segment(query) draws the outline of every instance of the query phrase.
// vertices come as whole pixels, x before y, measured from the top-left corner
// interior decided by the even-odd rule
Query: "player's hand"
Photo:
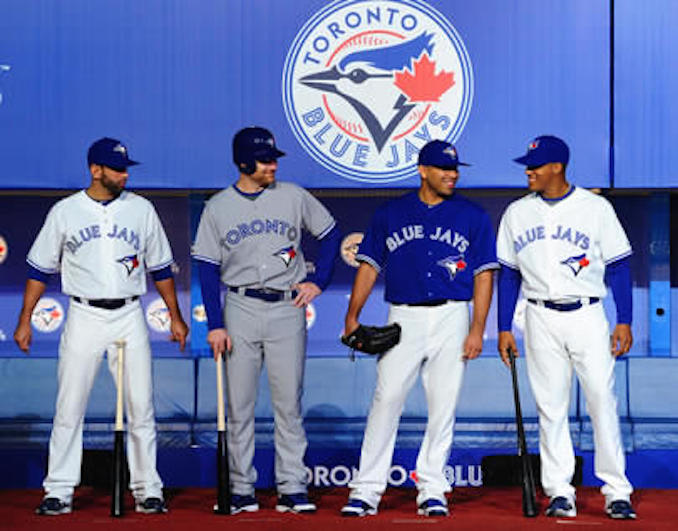
[[[14,333],[14,339],[17,345],[23,352],[28,353],[32,338],[32,331],[31,326],[29,322],[20,321],[17,325],[16,329]]]
[[[513,350],[515,357],[519,357],[519,352],[517,348],[516,342],[512,332],[508,331],[499,332],[498,343],[498,350],[502,360],[504,364],[508,367],[510,367],[510,362],[508,352],[509,347]]]
[[[170,340],[174,342],[179,342],[180,349],[182,352],[185,350],[186,340],[189,332],[189,328],[182,318],[171,319],[170,331],[171,333]]]
[[[477,358],[481,353],[483,344],[482,331],[477,331],[472,329],[466,339],[464,343],[463,350],[463,357],[465,360],[469,360]]]
[[[292,290],[296,290],[298,293],[293,303],[296,307],[303,307],[310,303],[314,298],[318,296],[321,292],[320,288],[313,282],[302,282],[292,286]]]
[[[230,352],[232,348],[232,339],[225,328],[217,328],[210,331],[207,336],[207,341],[212,350],[215,361],[226,352]]]
[[[611,339],[611,351],[614,356],[617,357],[627,353],[631,348],[633,341],[630,325],[626,324],[617,324],[614,329]]]

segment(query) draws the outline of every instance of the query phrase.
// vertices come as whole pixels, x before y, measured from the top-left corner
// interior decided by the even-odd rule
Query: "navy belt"
[[[87,299],[75,296],[71,297],[76,302],[103,309],[114,310],[122,307],[127,304],[139,299],[139,296],[135,296],[127,298],[115,299]]]
[[[297,291],[282,291],[270,289],[260,289],[229,286],[229,291],[234,292],[249,297],[255,298],[269,302],[277,302],[285,300],[291,300],[297,297]]]
[[[413,307],[431,307],[440,306],[445,304],[449,302],[449,299],[437,299],[435,300],[425,301],[414,303],[400,303],[403,305]],[[401,304],[396,303],[397,306]]]
[[[536,305],[545,307],[553,310],[565,312],[577,310],[581,308],[587,304],[584,301],[588,300],[588,304],[594,304],[600,301],[600,299],[596,297],[592,297],[590,298],[581,300],[569,303],[559,303],[547,300],[542,300],[528,299],[528,303],[529,302]]]

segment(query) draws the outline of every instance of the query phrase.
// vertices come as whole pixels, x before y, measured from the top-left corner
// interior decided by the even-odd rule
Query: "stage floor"
[[[578,488],[578,516],[574,519],[548,518],[542,515],[529,519],[522,516],[520,491],[519,487],[501,488],[456,488],[450,498],[451,517],[445,518],[427,518],[416,515],[414,489],[388,489],[377,516],[362,518],[342,518],[339,513],[349,491],[343,488],[310,490],[310,497],[318,504],[318,513],[311,515],[282,514],[275,511],[275,493],[269,490],[256,493],[262,509],[258,512],[222,517],[211,513],[216,491],[202,488],[168,489],[167,496],[170,513],[163,515],[142,515],[133,512],[132,499],[128,497],[125,517],[119,519],[109,518],[110,498],[105,490],[83,487],[76,492],[73,514],[54,517],[36,516],[33,512],[42,495],[41,490],[0,490],[0,529],[17,530],[37,530],[88,531],[99,529],[116,529],[152,531],[183,530],[224,526],[229,529],[268,530],[314,530],[331,531],[412,529],[433,524],[438,529],[471,530],[475,531],[498,530],[562,529],[567,528],[604,530],[611,529],[674,530],[678,524],[678,490],[638,489],[632,497],[639,517],[636,521],[612,521],[602,512],[603,498],[596,487]],[[547,500],[540,498],[542,512]]]

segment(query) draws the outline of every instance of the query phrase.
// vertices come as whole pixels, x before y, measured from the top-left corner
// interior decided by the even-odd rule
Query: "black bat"
[[[538,510],[536,500],[536,493],[534,476],[529,454],[528,454],[524,428],[520,400],[515,359],[515,354],[510,347],[507,350],[510,361],[510,365],[512,377],[515,409],[518,440],[518,449],[521,460],[522,484],[522,501],[523,513],[525,517],[534,517],[538,515]]]
[[[125,341],[116,341],[117,353],[117,377],[116,386],[117,394],[113,458],[112,481],[111,508],[111,517],[122,517],[124,513],[125,472],[124,438],[123,415],[123,370]]]
[[[226,427],[224,416],[223,373],[223,364],[222,357],[218,357],[216,365],[217,373],[217,454],[217,502],[214,508],[214,512],[218,514],[231,514],[231,509],[230,468],[229,469],[227,438]]]

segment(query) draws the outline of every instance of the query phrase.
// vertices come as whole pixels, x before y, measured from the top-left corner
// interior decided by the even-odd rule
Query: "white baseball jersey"
[[[499,262],[506,266],[521,270],[523,294],[526,298],[544,300],[565,301],[583,297],[603,297],[607,294],[604,282],[605,265],[630,255],[632,251],[627,237],[610,203],[604,198],[576,186],[567,197],[555,202],[548,202],[534,192],[512,203],[503,215],[498,232],[497,251]]]
[[[306,276],[306,267],[300,245],[302,228],[307,230],[319,240],[335,226],[335,221],[325,207],[306,190],[292,183],[276,181],[253,200],[231,186],[215,195],[207,203],[198,229],[192,254],[195,258],[221,266],[221,279],[225,285],[289,290],[290,286],[303,280]]]
[[[146,271],[155,271],[170,265],[173,261],[170,245],[153,205],[147,200],[131,192],[123,191],[120,196],[105,206],[89,197],[84,190],[58,201],[52,208],[28,255],[27,262],[37,269],[49,274],[61,272],[62,290],[65,294],[90,299],[126,298],[146,293]]]

